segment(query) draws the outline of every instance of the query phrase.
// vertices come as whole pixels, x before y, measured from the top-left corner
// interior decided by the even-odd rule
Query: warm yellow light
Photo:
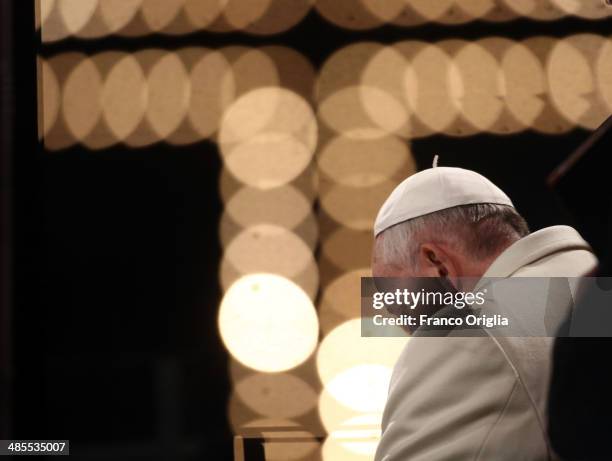
[[[266,372],[278,372],[291,369],[304,362],[312,353],[316,347],[318,336],[318,322],[315,310],[309,298],[296,284],[281,276],[260,273],[245,276],[234,283],[223,297],[219,312],[218,323],[222,339],[229,352],[240,362],[253,369]]]
[[[101,112],[100,98],[102,89],[102,78],[98,69],[91,58],[83,56],[81,60],[72,71],[64,84],[62,105],[65,122],[71,133],[78,141],[83,142],[97,124],[100,118]]]
[[[350,86],[340,89],[332,94],[324,100],[320,102],[318,115],[320,119],[324,123],[336,133],[340,134],[348,138],[360,140],[373,139],[388,135],[388,132],[382,130],[367,112],[362,101],[362,94],[360,86]],[[391,98],[379,90],[377,94],[387,101]],[[398,104],[392,101],[391,105],[397,108]],[[369,93],[376,92],[376,89],[370,89]]]
[[[553,20],[561,18],[565,15],[561,10],[553,5],[550,0],[504,0],[505,6],[510,9],[519,16],[526,16],[534,19],[543,20]]]
[[[258,0],[256,3],[265,1],[265,7],[258,17],[243,26],[243,28],[246,32],[260,35],[267,35],[279,33],[288,30],[297,24],[304,18],[311,8],[315,0],[295,0],[291,1],[281,0]],[[232,22],[237,15],[231,13],[228,8],[227,18],[228,22]],[[235,0],[238,9],[244,8],[245,2],[241,0]],[[239,13],[238,17],[242,17]],[[243,20],[238,22],[244,22],[244,18]]]
[[[99,35],[113,34],[121,30],[132,21],[139,11],[144,0],[102,0],[99,5],[99,21],[103,22],[104,26],[104,33]]]
[[[323,334],[326,335],[336,327],[348,320],[352,319],[359,318],[361,313],[361,305],[356,300],[360,299],[361,293],[361,277],[371,277],[371,270],[368,268],[363,268],[347,272],[335,279],[324,288],[320,304],[318,309],[319,315],[319,320]]]
[[[564,38],[556,43],[550,54],[547,67],[551,98],[557,110],[572,123],[588,129],[596,129],[609,114],[607,108],[596,87],[594,65],[604,43],[603,37],[591,34],[580,34]]]
[[[462,82],[464,91],[460,98],[456,99],[462,116],[479,132],[485,132],[489,131],[500,115],[503,109],[503,100],[501,99],[499,65],[493,55],[487,50],[476,42],[466,42],[455,54],[453,59]]]
[[[224,8],[223,15],[224,19],[233,29],[240,30],[245,29],[262,17],[270,6],[272,0],[251,0],[248,2],[232,0],[229,0]]]
[[[385,200],[397,185],[399,181],[385,180],[374,185],[367,187],[358,187],[342,185],[332,185],[328,187],[322,187],[321,194],[321,207],[337,222],[348,228],[359,230],[372,230],[376,216],[381,206]]]
[[[426,0],[406,0],[414,10],[428,21],[440,21],[441,17],[446,14],[456,1],[457,0],[440,0],[436,1]]]
[[[274,224],[287,229],[292,229],[304,221],[312,211],[312,202],[302,192],[292,185],[285,185],[277,188],[264,190],[252,187],[243,187],[234,194],[226,205],[226,210],[235,222],[245,228],[258,224],[267,223]]]
[[[185,0],[144,0],[141,9],[141,15],[148,27],[150,32],[156,32],[162,30],[172,23],[180,12],[183,6]]]
[[[597,59],[596,66],[596,71],[598,86],[602,99],[606,102],[609,113],[612,113],[612,40],[607,39],[602,47],[601,51]]]
[[[313,409],[317,403],[318,395],[312,386],[299,377],[288,373],[254,373],[242,379],[236,384],[234,389],[241,401],[257,414],[272,418],[290,419],[299,417]]]
[[[322,451],[323,461],[363,461],[373,459],[377,447],[380,440],[380,416],[377,414],[366,414],[347,419],[341,423],[338,428],[332,431],[324,442]]]
[[[233,101],[236,95],[236,81],[230,64],[222,52],[200,49],[200,59],[193,66],[190,73],[191,85],[191,95],[189,109],[189,119],[196,132],[203,138],[211,136],[218,130],[220,121],[223,114]]]
[[[459,112],[458,105],[453,103],[454,95],[462,89],[454,88],[450,77],[456,69],[449,55],[442,49],[434,45],[426,45],[422,44],[416,51],[411,63],[412,71],[404,75],[404,85],[409,106],[420,123],[412,128],[415,136],[422,136],[434,133],[443,133],[447,132],[457,117]],[[397,45],[400,50],[410,51],[416,46],[410,42],[403,42]]]
[[[39,5],[38,14],[39,14],[38,21],[40,27],[44,27],[44,24],[54,8],[55,4],[55,0],[40,0],[36,3]]]
[[[40,73],[39,77],[41,81],[40,89],[41,93],[39,96],[39,117],[42,117],[39,137],[45,137],[55,124],[58,116],[60,105],[60,101],[61,97],[59,84],[53,68],[47,61],[40,59],[38,68]]]
[[[378,365],[388,368],[392,368],[408,340],[406,337],[361,337],[361,319],[353,319],[343,323],[328,334],[322,341],[317,354],[317,369],[322,382],[329,389],[329,384],[340,374],[355,367],[363,365]],[[360,303],[360,298],[354,301]]]
[[[91,19],[95,12],[100,0],[58,0],[57,6],[59,7],[59,11],[66,29],[72,34],[78,33]]]
[[[294,92],[277,87],[266,87],[248,93],[236,101],[223,116],[219,137],[220,148],[227,168],[239,179],[249,185],[263,189],[274,188],[288,183],[297,177],[310,164],[317,141],[317,124],[313,111],[306,101]]]
[[[316,7],[319,13],[327,20],[341,27],[356,30],[364,30],[373,28],[382,25],[384,20],[366,7],[361,0],[317,0]]]
[[[123,141],[132,133],[143,120],[148,102],[146,80],[142,68],[136,59],[131,55],[117,55],[117,61],[107,76],[102,91],[101,102],[104,119],[117,141]]]
[[[378,126],[389,133],[394,133],[401,136],[409,137],[411,133],[411,116],[407,102],[405,91],[403,83],[405,78],[416,78],[413,71],[406,58],[399,50],[392,46],[387,46],[374,55],[363,71],[360,90],[360,99],[367,113]]]
[[[393,136],[385,136],[381,134],[374,139],[364,139],[358,140],[345,136],[335,137],[323,146],[318,157],[318,166],[330,179],[339,184],[356,187],[372,187],[393,179],[401,180],[415,172],[415,163],[406,141]]]
[[[336,266],[343,271],[354,270],[365,266],[369,266],[371,262],[371,252],[373,239],[371,230],[353,230],[340,227],[325,239],[322,243],[322,252],[325,257]]]
[[[238,278],[246,274],[263,272],[277,274],[292,280],[296,283],[314,300],[318,287],[318,269],[311,250],[302,239],[288,229],[269,224],[260,224],[248,228],[239,233],[226,248],[221,265],[221,281],[224,287],[229,287]]]
[[[191,93],[190,79],[183,63],[176,53],[162,53],[160,58],[149,70],[147,81],[148,89],[148,95],[147,120],[160,141],[164,139],[177,129],[187,114]]]
[[[189,22],[196,28],[205,28],[215,21],[220,15],[230,0],[186,0],[184,3],[184,11]]]
[[[546,79],[541,61],[523,43],[514,43],[503,55],[500,62],[502,71],[505,96],[505,103],[508,110],[521,126],[528,128],[532,126],[545,108]]]
[[[365,364],[356,365],[336,375],[326,386],[327,391],[338,401],[344,405],[358,412],[382,412],[387,398],[387,394],[392,371],[390,366],[375,364],[363,363]]]

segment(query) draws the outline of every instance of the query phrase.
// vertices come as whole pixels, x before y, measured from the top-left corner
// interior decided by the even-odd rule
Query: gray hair
[[[503,247],[528,234],[529,229],[523,217],[512,206],[493,204],[475,204],[452,207],[399,223],[385,230],[376,238],[374,251],[382,263],[415,268],[421,243],[445,243],[475,258],[485,259],[494,255]]]

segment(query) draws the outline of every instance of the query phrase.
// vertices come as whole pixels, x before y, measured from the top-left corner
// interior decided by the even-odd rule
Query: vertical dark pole
[[[10,308],[11,296],[11,279],[10,275],[11,247],[10,223],[11,181],[10,173],[11,169],[12,133],[12,62],[12,46],[11,1],[1,1],[0,6],[0,310],[0,439],[8,439],[10,434],[11,408],[11,352],[10,348],[11,340],[11,332],[9,327],[11,320]]]

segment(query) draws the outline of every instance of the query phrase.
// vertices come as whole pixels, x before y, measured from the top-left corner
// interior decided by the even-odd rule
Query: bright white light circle
[[[218,324],[223,341],[230,353],[241,363],[253,369],[266,372],[278,372],[291,369],[303,363],[312,353],[317,345],[318,335],[318,319],[312,302],[300,287],[286,278],[277,275],[260,273],[248,275],[237,280],[226,293],[221,303]]]

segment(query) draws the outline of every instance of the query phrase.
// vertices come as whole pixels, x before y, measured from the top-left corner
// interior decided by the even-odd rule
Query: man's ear
[[[439,245],[431,243],[426,243],[421,245],[419,252],[419,266],[424,277],[437,277],[450,278],[454,284],[458,273],[452,258],[450,254],[444,248]]]

